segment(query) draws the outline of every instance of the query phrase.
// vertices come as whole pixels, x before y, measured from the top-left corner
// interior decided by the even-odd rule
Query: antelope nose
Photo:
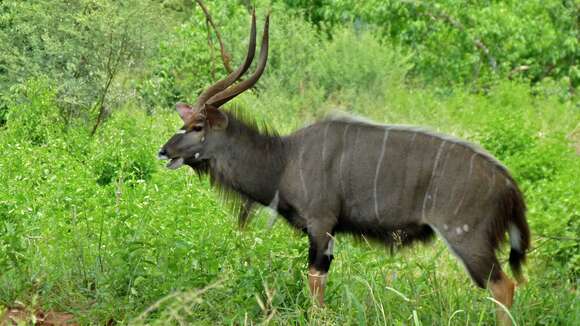
[[[165,160],[169,158],[167,155],[168,154],[166,150],[162,148],[159,152],[158,155],[158,159],[163,160]]]

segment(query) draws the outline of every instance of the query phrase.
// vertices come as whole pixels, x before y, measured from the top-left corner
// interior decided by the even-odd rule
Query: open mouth
[[[177,157],[179,158],[174,158],[169,161],[166,166],[168,168],[174,170],[182,166],[184,162],[184,159],[181,157]]]
[[[182,157],[176,157],[172,158],[166,155],[165,151],[161,151],[158,155],[158,159],[161,160],[169,160],[169,161],[166,165],[167,168],[174,170],[179,168],[185,163],[185,159]],[[201,153],[197,152],[193,154],[193,158],[196,162],[200,157],[200,154]],[[188,163],[192,160],[188,159]]]
[[[169,157],[163,153],[161,153],[158,155],[158,159],[163,160],[169,160],[169,161],[166,166],[167,168],[172,169],[176,169],[182,166],[184,162],[184,160],[182,157],[172,158]]]

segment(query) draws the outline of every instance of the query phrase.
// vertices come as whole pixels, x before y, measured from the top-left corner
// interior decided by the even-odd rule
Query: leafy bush
[[[128,96],[128,91],[114,99],[112,89],[122,89],[123,85],[114,83],[123,74],[134,74],[142,65],[143,58],[148,57],[161,34],[154,29],[162,30],[165,24],[162,19],[164,15],[157,15],[161,9],[155,1],[140,1],[118,2],[107,0],[78,0],[74,1],[48,0],[31,2],[10,0],[0,2],[0,84],[1,94],[7,91],[14,85],[20,84],[33,77],[42,75],[46,76],[54,83],[57,96],[56,100],[63,119],[67,122],[79,117],[94,124],[95,115],[102,115],[103,108],[112,106]],[[0,112],[7,105],[0,101]]]
[[[532,183],[545,181],[549,181],[560,174],[562,170],[574,165],[574,153],[572,148],[569,143],[561,133],[557,133],[550,135],[548,139],[543,139],[536,145],[532,144],[529,148],[520,152],[516,153],[509,160],[519,180]]]
[[[111,121],[103,127],[103,134],[99,136],[97,140],[91,144],[92,164],[96,178],[97,183],[101,185],[107,185],[120,179],[123,182],[141,182],[148,181],[156,168],[155,159],[155,150],[151,147],[155,142],[155,138],[149,133],[145,133],[141,131],[144,127],[139,124],[145,122],[137,116],[132,116],[130,112],[126,111],[113,116]]]
[[[577,63],[578,36],[577,21],[577,5],[572,1],[536,1],[473,2],[466,5],[463,1],[451,0],[435,2],[389,1],[378,0],[361,2],[352,0],[322,1],[284,0],[289,7],[301,10],[309,20],[330,34],[335,34],[336,26],[346,23],[354,24],[355,28],[374,27],[380,29],[382,35],[391,42],[413,50],[413,73],[424,78],[449,84],[485,82],[494,75],[513,78],[520,75],[535,83],[547,77],[564,82],[563,89],[568,91],[567,98],[580,86],[580,69]]]
[[[0,99],[0,128],[2,128],[6,123],[7,122],[8,106],[7,100]]]
[[[0,234],[3,234],[0,238],[0,260],[0,267],[6,270],[19,268],[26,258],[24,254],[25,250],[25,241],[24,234],[26,233],[26,229],[18,219],[16,214],[12,213],[14,209],[14,203],[7,200],[0,200]]]
[[[495,154],[495,156],[502,160],[509,158],[509,157],[518,153],[524,152],[535,146],[537,140],[532,130],[526,129],[524,127],[519,119],[514,117],[507,117],[499,117],[489,125],[485,126],[481,132],[482,136],[479,140],[483,147]]]
[[[409,66],[402,55],[394,48],[388,44],[381,44],[367,32],[356,33],[352,31],[344,30],[336,33],[331,41],[323,42],[314,54],[317,60],[309,60],[306,70],[307,74],[304,79],[311,84],[324,88],[328,94],[337,93],[343,90],[355,91],[359,93],[363,91],[376,92],[379,96],[384,89],[396,84],[402,83],[406,76]],[[284,69],[289,70],[289,66]]]
[[[7,127],[12,138],[22,141],[27,141],[35,145],[41,145],[46,144],[55,138],[59,138],[64,130],[64,125],[62,117],[56,105],[56,89],[53,84],[45,79],[32,79],[19,87],[11,88],[20,95],[17,100],[13,101],[6,117],[7,121]]]
[[[564,266],[572,279],[580,278],[580,244],[577,238],[580,233],[580,206],[577,199],[580,191],[580,186],[570,180],[576,180],[580,169],[577,162],[573,163],[563,168],[554,176],[550,182],[539,182],[533,186],[533,190],[529,191],[528,201],[530,208],[530,214],[537,214],[538,218],[531,220],[531,227],[536,231],[535,238],[535,246],[544,254],[551,258],[554,265]]]

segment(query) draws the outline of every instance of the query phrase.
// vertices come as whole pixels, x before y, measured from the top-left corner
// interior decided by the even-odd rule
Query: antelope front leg
[[[333,241],[330,233],[325,232],[324,234],[319,233],[317,234],[309,234],[310,247],[309,250],[309,261],[308,278],[310,291],[320,306],[324,306],[324,292],[328,273],[333,256],[332,252],[333,248]]]

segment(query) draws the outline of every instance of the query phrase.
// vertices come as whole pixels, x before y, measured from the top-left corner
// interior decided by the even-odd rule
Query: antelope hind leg
[[[444,227],[436,230],[445,230],[440,235],[445,239],[448,245],[463,264],[471,277],[478,287],[490,289],[494,298],[508,309],[512,306],[515,287],[515,283],[509,279],[501,269],[500,264],[488,239],[482,232],[470,231],[469,237],[463,229],[451,230],[453,229],[446,230]],[[511,320],[507,313],[499,306],[496,306],[497,325],[511,325]]]
[[[515,283],[506,276],[505,273],[501,272],[499,280],[491,281],[488,285],[492,293],[494,298],[501,303],[508,309],[512,307],[515,288]],[[507,313],[500,307],[496,307],[497,324],[503,326],[512,325],[511,320]]]

